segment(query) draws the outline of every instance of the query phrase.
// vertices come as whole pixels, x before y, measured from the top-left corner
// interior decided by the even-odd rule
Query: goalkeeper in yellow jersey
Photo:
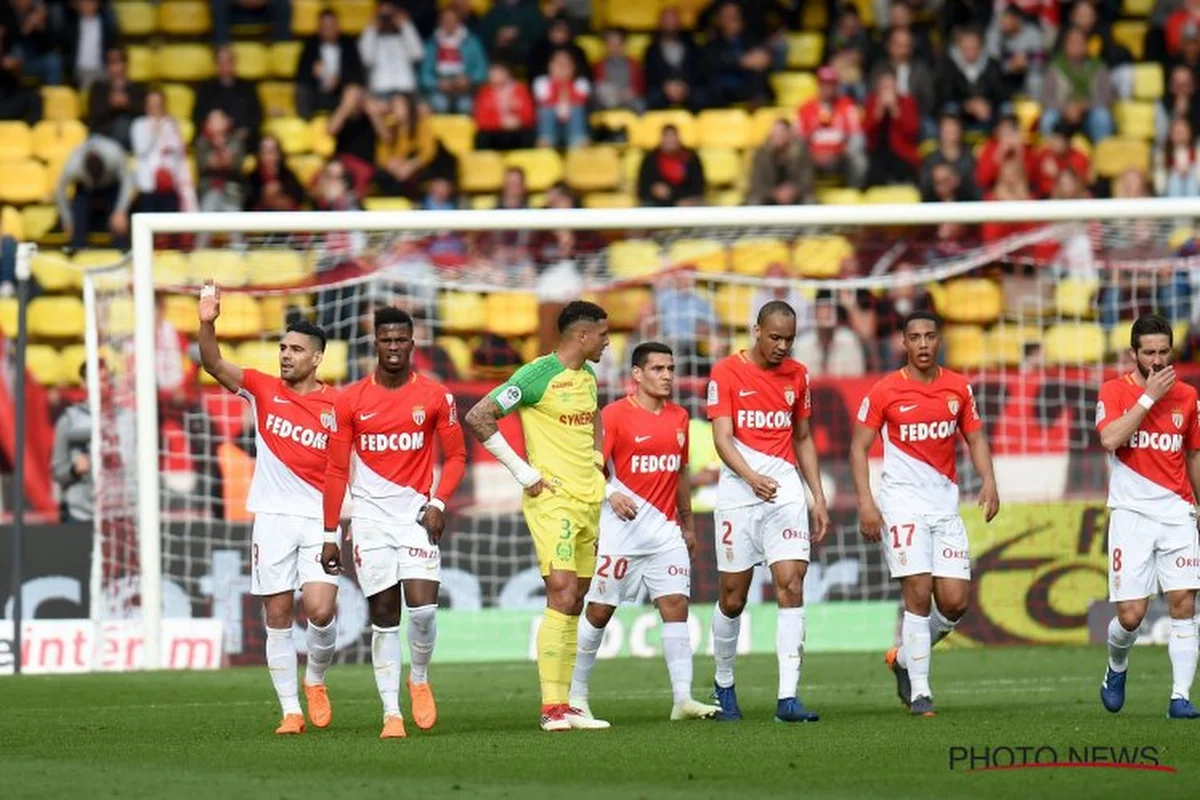
[[[601,504],[606,495],[601,452],[603,439],[595,374],[587,361],[598,361],[608,344],[607,312],[591,302],[573,301],[564,308],[558,317],[559,343],[555,351],[526,365],[469,411],[465,419],[468,428],[524,487],[523,512],[532,536],[546,589],[547,603],[537,637],[538,668],[542,695],[541,728],[550,731],[609,726],[567,705],[575,659],[578,617],[593,574]],[[497,419],[518,408],[529,462],[523,461],[498,431]]]

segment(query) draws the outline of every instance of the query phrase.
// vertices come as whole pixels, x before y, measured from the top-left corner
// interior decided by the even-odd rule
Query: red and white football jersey
[[[1190,386],[1177,381],[1167,393],[1155,403],[1129,441],[1110,456],[1111,471],[1107,504],[1109,508],[1131,510],[1162,522],[1186,522],[1192,517],[1195,500],[1186,467],[1186,451],[1200,449],[1200,421],[1197,414],[1197,391]],[[1104,383],[1100,389],[1096,412],[1096,426],[1099,431],[1120,417],[1136,404],[1144,390],[1131,373]]]
[[[956,467],[956,445],[958,436],[973,433],[982,427],[971,386],[961,374],[942,368],[929,385],[913,378],[905,367],[878,381],[863,400],[857,416],[859,422],[881,433],[884,451],[881,493],[891,502],[903,503],[907,511],[957,514],[959,501]]]
[[[378,385],[373,374],[345,388],[334,407],[335,427],[330,440],[325,496],[325,528],[332,531],[337,525],[351,459],[354,463],[351,490],[353,516],[384,524],[413,524],[430,497],[434,474],[434,434],[439,439],[443,453],[443,466],[435,497],[448,503],[465,473],[466,454],[462,430],[459,426],[453,397],[441,384],[415,373],[407,383],[393,390]]]
[[[609,485],[615,490],[632,498],[638,506],[637,516],[629,521],[620,519],[608,504],[603,505],[600,528],[601,547],[606,554],[633,555],[659,552],[675,544],[682,534],[678,519],[677,494],[681,471],[687,467],[689,415],[681,406],[668,402],[658,414],[645,408],[631,396],[605,406],[602,412],[604,435],[603,454],[608,467]]]
[[[318,519],[322,517],[322,495],[325,479],[327,447],[334,422],[333,406],[340,392],[323,384],[318,390],[305,395],[295,394],[281,378],[245,368],[239,395],[249,402],[255,418],[256,463],[247,499],[247,510],[256,513],[287,514]]]
[[[794,421],[809,418],[812,411],[808,372],[804,364],[789,358],[775,368],[759,368],[744,350],[721,360],[713,367],[708,385],[707,410],[710,421],[724,416],[732,418],[734,444],[752,469],[760,474],[774,478],[780,484],[775,503],[806,502],[804,487],[798,472],[792,441]],[[717,507],[723,509],[761,503],[750,486],[723,463],[719,474]]]

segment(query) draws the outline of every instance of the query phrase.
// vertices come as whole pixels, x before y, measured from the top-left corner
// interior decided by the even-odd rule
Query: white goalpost
[[[896,286],[946,286],[997,263],[1033,264],[1030,282],[1043,298],[1035,310],[966,315],[947,340],[969,372],[1046,370],[1051,362],[1004,358],[997,349],[1013,340],[1021,353],[1029,352],[1039,334],[1060,322],[1084,319],[1108,336],[1115,328],[1099,304],[1101,295],[1112,300],[1115,318],[1124,321],[1144,305],[1139,297],[1161,298],[1171,285],[1166,272],[1198,272],[1190,258],[1173,255],[1173,244],[1200,214],[1200,199],[1145,199],[887,205],[381,212],[307,212],[140,214],[133,216],[131,259],[109,273],[89,274],[83,287],[87,309],[88,395],[94,410],[105,404],[95,371],[98,355],[123,336],[133,364],[129,399],[135,427],[132,485],[136,504],[127,511],[136,530],[136,566],[132,571],[139,586],[144,668],[163,667],[164,560],[210,557],[185,541],[163,543],[170,525],[198,526],[198,515],[166,509],[156,363],[161,291],[165,286],[182,295],[197,288],[203,261],[193,260],[189,279],[164,278],[156,266],[165,259],[159,240],[202,234],[233,238],[224,251],[242,257],[263,249],[314,263],[333,237],[361,234],[360,251],[378,255],[404,237],[462,235],[462,251],[470,252],[476,237],[568,231],[574,249],[585,232],[604,238],[588,255],[571,255],[574,271],[559,273],[536,256],[527,271],[474,272],[460,266],[424,269],[408,278],[402,257],[385,273],[338,276],[336,283],[273,287],[269,280],[247,284],[245,290],[282,314],[294,310],[348,320],[344,339],[351,371],[365,341],[358,325],[381,285],[383,297],[406,295],[425,310],[429,343],[456,337],[456,303],[480,304],[490,291],[513,294],[514,309],[530,294],[557,295],[552,289],[617,298],[609,312],[631,320],[636,330],[647,321],[621,304],[655,298],[646,288],[674,269],[694,266],[698,290],[713,306],[719,322],[705,326],[682,358],[681,375],[699,385],[714,357],[746,341],[754,297],[773,289],[805,296],[855,290],[880,298]],[[896,252],[941,225],[972,226],[987,223],[1029,224],[967,251],[940,250],[922,261]],[[526,557],[514,544],[496,545],[496,523],[472,521],[464,529],[463,565],[490,558],[512,560],[514,575]],[[1030,248],[1090,236],[1094,244],[1089,266],[1041,263]],[[1077,276],[1098,286],[1090,311],[1071,316],[1052,300],[1058,285]],[[1104,244],[1117,241],[1131,222],[1143,223],[1158,252],[1124,248],[1116,258]],[[647,241],[660,260],[633,269],[615,258],[612,244]],[[1012,449],[1035,458],[1044,450],[1031,433],[1000,425],[995,435],[1012,437]],[[93,570],[93,617],[99,621],[105,553],[98,542]],[[859,259],[856,269],[806,272],[802,263],[810,257],[820,260]],[[885,576],[873,574],[860,594],[847,589],[846,598],[888,599]],[[196,464],[213,457],[215,443],[192,441],[190,453]],[[274,319],[253,336],[268,342],[281,331]],[[100,415],[94,414],[93,462],[99,464]],[[509,340],[531,349],[534,335],[524,328]],[[1095,370],[1092,363],[1055,363],[1053,369]],[[848,537],[830,545],[852,555],[858,546]],[[1087,426],[1070,421],[1068,436],[1087,437]],[[858,247],[855,235],[870,231],[873,249]],[[183,422],[183,438],[206,437]],[[117,325],[115,316],[132,310],[131,324]],[[467,578],[459,585],[451,587],[474,599]],[[1055,389],[1068,404],[1081,402],[1065,389]],[[967,338],[985,349],[968,357]],[[477,495],[483,497],[487,474],[479,473]],[[611,374],[628,372],[622,355]],[[488,583],[484,593],[491,599],[502,590]],[[1029,471],[1032,460],[1012,466],[1012,471]],[[619,393],[622,383],[614,377],[608,391]],[[508,307],[498,303],[489,313],[503,315]],[[1010,279],[992,279],[1002,293]],[[534,591],[523,583],[503,591]],[[481,334],[464,327],[461,340]],[[504,286],[495,275],[515,276]],[[97,523],[97,541],[108,535]],[[701,405],[688,406],[700,418]]]

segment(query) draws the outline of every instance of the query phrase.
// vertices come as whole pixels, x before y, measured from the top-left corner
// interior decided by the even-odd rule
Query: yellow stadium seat
[[[790,251],[787,244],[780,239],[765,237],[761,238],[744,238],[736,240],[730,249],[731,269],[738,274],[758,276],[763,274],[772,266],[786,267],[790,259]]]
[[[42,241],[57,223],[57,209],[51,205],[29,205],[21,209],[22,225],[26,240],[35,241]]]
[[[277,341],[269,340],[249,340],[233,347],[231,355],[226,357],[233,359],[243,368],[252,369],[271,375],[277,375],[279,370],[279,345]]]
[[[705,201],[709,206],[726,207],[730,207],[743,205],[745,198],[744,194],[740,189],[732,188],[727,188],[708,191],[705,196]]]
[[[191,270],[191,263],[186,255],[177,251],[161,251],[154,254],[152,269],[156,287],[177,287],[194,286],[195,282]]]
[[[757,147],[763,144],[767,138],[770,130],[778,120],[783,120],[794,126],[797,112],[795,108],[771,107],[763,107],[756,110],[751,120],[751,131],[748,146]]]
[[[406,211],[413,210],[414,206],[412,201],[406,198],[400,197],[396,198],[380,197],[368,198],[364,201],[364,209],[370,211]]]
[[[485,312],[488,320],[487,329],[492,333],[505,338],[525,336],[538,332],[538,296],[532,293],[492,292],[485,297]]]
[[[1059,323],[1047,329],[1043,338],[1043,359],[1048,364],[1078,365],[1103,361],[1107,342],[1104,332],[1098,325],[1084,323]]]
[[[375,4],[373,0],[337,0],[332,6],[339,19],[340,27],[343,33],[357,36],[375,18]]]
[[[298,37],[305,37],[314,35],[317,31],[319,15],[326,4],[320,0],[292,0],[292,17],[291,21],[292,33]]]
[[[1026,345],[1040,342],[1041,332],[1038,328],[1012,325],[997,324],[987,331],[985,338],[986,361],[988,366],[1018,366],[1024,361]]]
[[[136,45],[125,48],[128,61],[128,76],[131,81],[140,82],[150,82],[160,77],[158,69],[158,59],[154,49],[147,46]]]
[[[135,307],[133,298],[130,294],[112,297],[110,301],[99,306],[98,311],[100,318],[100,329],[107,332],[110,337],[132,336],[136,327],[135,318]]]
[[[273,135],[279,139],[282,150],[287,155],[306,153],[312,149],[312,126],[307,122],[297,117],[280,117],[267,120],[264,124],[264,131]]]
[[[1155,0],[1122,0],[1120,12],[1122,17],[1145,18],[1149,16],[1155,4]]]
[[[59,351],[50,345],[38,344],[29,344],[26,350],[26,367],[33,379],[43,386],[48,387],[53,387],[65,382],[62,378],[62,366]]]
[[[80,375],[83,366],[86,362],[86,347],[81,344],[72,344],[63,348],[59,355],[61,384],[69,386],[79,386],[83,384]],[[101,356],[105,355],[102,349]]]
[[[220,325],[221,336],[229,338],[245,338],[259,334],[263,328],[261,310],[255,297],[241,292],[223,292],[221,298],[222,311]]]
[[[270,59],[268,49],[264,44],[257,42],[234,42],[232,46],[235,55],[236,75],[241,78],[252,81],[264,80],[270,72]]]
[[[73,119],[78,119],[80,115],[80,109],[79,96],[73,88],[64,86],[43,86],[41,90],[43,105],[43,119],[55,121]]]
[[[725,326],[737,329],[746,329],[755,310],[752,306],[759,290],[757,286],[732,284],[720,284],[714,292],[713,305],[718,321]]]
[[[983,328],[977,325],[946,325],[943,330],[943,336],[946,346],[946,364],[953,369],[976,369],[986,365],[986,342]]]
[[[181,139],[186,143],[194,141],[195,135],[195,127],[191,117],[183,119],[177,119],[180,131]]]
[[[33,153],[33,139],[31,131],[28,125],[21,121],[0,121],[0,160],[5,162],[29,158]]]
[[[534,149],[514,150],[506,154],[504,161],[506,167],[516,167],[524,170],[526,186],[530,192],[546,191],[563,177],[563,160],[556,151],[549,149]]]
[[[482,295],[471,292],[445,291],[439,295],[439,315],[442,330],[449,333],[469,333],[485,330],[487,326],[487,315],[486,304]]]
[[[605,57],[606,51],[605,43],[599,36],[590,34],[583,34],[575,37],[574,42],[584,53],[586,60],[589,64],[594,64],[600,61]]]
[[[627,55],[640,63],[644,62],[644,55],[650,44],[651,38],[649,34],[645,33],[631,33],[626,39],[624,50]]]
[[[483,195],[477,195],[470,198],[470,208],[473,210],[492,210],[498,208],[499,204],[499,196],[492,194],[487,194]],[[535,207],[531,201],[529,207]]]
[[[190,274],[199,281],[210,280],[219,287],[241,287],[247,285],[250,279],[250,272],[245,260],[240,252],[227,249],[195,250],[190,256]]]
[[[0,180],[0,202],[20,205],[42,201],[48,197],[50,188],[48,171],[39,161],[28,159],[10,161],[3,164],[3,180]]]
[[[770,75],[770,82],[776,96],[775,105],[795,108],[817,95],[817,82],[815,77],[812,73],[804,72],[781,72]]]
[[[20,211],[14,207],[5,205],[0,210],[0,236],[8,236],[20,242],[25,241],[24,222]]]
[[[946,282],[936,304],[938,313],[946,320],[953,323],[965,323],[988,324],[999,318],[1003,310],[1003,295],[1001,289],[994,281],[984,278],[960,278]]]
[[[607,17],[608,24],[629,30],[642,31],[650,31],[656,29],[661,9],[661,0],[608,0]]]
[[[145,37],[155,32],[157,24],[156,11],[153,5],[148,2],[118,2],[113,5],[116,14],[119,32],[126,37]]]
[[[90,248],[76,252],[71,260],[72,266],[78,271],[83,272],[91,269],[111,267],[122,263],[125,259],[125,254],[119,250],[109,249]]]
[[[81,284],[81,270],[59,252],[42,251],[35,254],[31,263],[32,276],[43,291],[50,293],[59,293],[79,288]]]
[[[162,314],[178,331],[192,336],[198,331],[199,323],[197,314],[198,300],[194,294],[169,294],[162,298]],[[221,299],[222,309],[222,315],[219,330],[222,337],[232,336],[226,331],[226,315],[228,295],[223,294]]]
[[[1055,285],[1055,305],[1057,313],[1061,316],[1068,317],[1090,318],[1094,311],[1093,301],[1099,289],[1098,281],[1066,278]]]
[[[583,208],[598,209],[627,208],[638,207],[639,203],[635,196],[619,192],[592,192],[585,195],[582,200]]]
[[[262,81],[257,84],[257,92],[266,117],[295,117],[297,113],[295,102],[295,84],[283,81]]]
[[[1144,172],[1148,171],[1150,162],[1150,146],[1146,141],[1111,137],[1098,142],[1092,160],[1098,175],[1107,178],[1115,177],[1129,169],[1137,169]]]
[[[442,336],[435,340],[437,346],[443,350],[454,365],[460,379],[468,380],[472,377],[473,367],[471,349],[465,340],[456,336]]]
[[[210,47],[198,44],[175,44],[162,46],[156,53],[157,72],[160,77],[169,81],[195,82],[211,78],[214,73],[214,58]],[[175,2],[166,2],[161,7],[174,6]]]
[[[450,152],[459,156],[474,149],[475,126],[473,118],[466,115],[433,115],[430,120],[435,135]]]
[[[638,148],[628,148],[622,156],[621,165],[621,172],[622,184],[629,192],[636,192],[641,164],[645,153]]]
[[[584,192],[615,189],[620,184],[620,160],[617,150],[609,145],[583,148],[575,148],[568,151],[564,169],[567,181],[571,188],[577,191]]]
[[[625,131],[629,138],[640,120],[640,116],[631,111],[626,109],[614,109],[605,111],[596,112],[590,116],[590,121],[593,126],[605,128],[615,131]]]
[[[494,151],[473,151],[460,156],[459,172],[461,190],[473,194],[498,192],[501,188],[505,166],[504,160],[500,154]]]
[[[674,125],[677,129],[684,146],[695,147],[698,141],[696,121],[690,112],[682,110],[666,110],[664,111],[650,111],[643,115],[631,131],[630,145],[650,151],[660,145],[662,129],[668,125]]]
[[[86,140],[88,133],[86,126],[78,120],[52,121],[43,119],[34,126],[32,134],[33,152],[36,157],[47,162],[64,162],[71,152]]]
[[[838,235],[821,235],[804,237],[796,242],[792,255],[792,271],[805,277],[824,278],[836,277],[841,273],[846,259],[852,256],[854,252],[853,246],[845,237]]]
[[[667,250],[666,261],[668,268],[691,268],[701,272],[722,273],[728,271],[729,261],[729,252],[722,242],[712,239],[684,239],[672,243]]]
[[[1109,329],[1107,337],[1107,354],[1118,354],[1130,349],[1130,336],[1133,320],[1124,320]]]
[[[290,41],[286,42],[275,42],[270,46],[269,59],[270,75],[276,78],[290,80],[295,77],[303,45],[301,41]]]
[[[337,384],[345,382],[349,374],[349,347],[347,341],[334,339],[327,341],[321,361],[317,369],[317,375],[318,379],[328,383]]]
[[[286,157],[286,162],[303,186],[308,187],[317,174],[325,166],[325,159],[315,154],[300,154]]]
[[[309,133],[310,135],[312,152],[328,159],[334,155],[336,148],[336,141],[328,130],[328,118],[320,116],[311,120]]]
[[[158,28],[164,33],[174,36],[198,36],[208,33],[211,28],[211,20],[208,3],[190,0],[170,0],[159,4]]]
[[[1034,130],[1042,112],[1042,107],[1038,101],[1027,98],[1018,98],[1013,103],[1013,108],[1020,130],[1027,133]]]
[[[1118,135],[1128,139],[1153,140],[1155,133],[1155,104],[1148,101],[1135,101],[1116,102],[1113,107],[1113,114],[1116,122]]]
[[[828,9],[825,3],[809,3],[807,2],[802,4],[802,8],[801,25],[802,29],[810,31],[823,31],[828,29],[830,24],[828,16]]]
[[[1164,76],[1161,64],[1150,62],[1133,64],[1133,95],[1135,99],[1153,101],[1160,99],[1164,92]]]
[[[191,120],[195,99],[194,91],[191,87],[183,84],[166,83],[161,86],[164,96],[167,112],[177,120]]]
[[[1148,26],[1146,20],[1118,20],[1112,26],[1111,32],[1114,42],[1128,48],[1135,62],[1140,62],[1144,54],[1144,44]]]
[[[816,189],[817,203],[831,205],[852,205],[862,203],[864,199],[863,194],[857,189],[846,187],[822,187]]]
[[[84,331],[84,309],[82,301],[78,298],[70,296],[43,296],[30,301],[28,308],[28,329],[31,337],[41,339],[82,339]]]
[[[922,202],[919,188],[911,185],[892,185],[890,186],[878,186],[867,189],[862,198],[862,202],[870,204],[909,204]]]
[[[822,33],[808,31],[787,34],[787,56],[786,65],[788,69],[811,70],[821,65],[825,43]]]
[[[719,109],[700,112],[696,119],[698,134],[698,145],[702,148],[719,148],[742,149],[750,145],[752,137],[752,124],[750,116],[743,109]]]
[[[14,297],[0,297],[0,334],[9,339],[15,339],[18,334],[18,300]]]
[[[615,278],[626,280],[636,280],[649,277],[659,272],[662,267],[662,254],[658,243],[648,239],[628,239],[614,242],[607,248],[608,267],[610,274]]]
[[[631,330],[637,328],[648,308],[652,308],[653,296],[650,290],[643,287],[627,287],[606,292],[601,296],[593,298],[608,312],[610,326],[616,330]]]

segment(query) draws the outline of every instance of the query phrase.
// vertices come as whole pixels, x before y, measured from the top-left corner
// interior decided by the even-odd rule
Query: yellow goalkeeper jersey
[[[601,503],[604,498],[604,479],[594,460],[598,389],[594,371],[585,363],[582,369],[568,369],[553,352],[522,367],[505,383],[495,389],[490,395],[504,414],[519,409],[528,459],[546,481],[577,500],[587,503]]]

